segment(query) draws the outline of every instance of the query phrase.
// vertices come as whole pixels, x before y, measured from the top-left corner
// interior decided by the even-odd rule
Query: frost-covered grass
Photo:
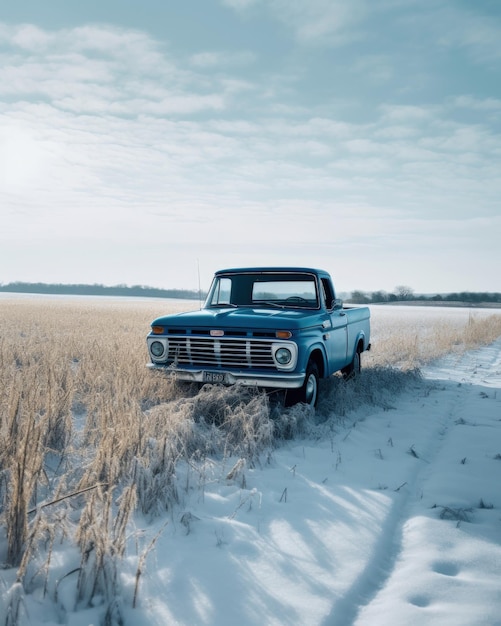
[[[25,601],[28,596],[53,605],[60,619],[98,607],[102,623],[118,624],[141,597],[141,583],[147,558],[159,534],[143,543],[141,532],[132,530],[134,517],[149,525],[178,518],[188,535],[197,519],[183,509],[187,494],[196,491],[201,499],[215,479],[246,487],[249,469],[266,465],[281,446],[297,437],[331,442],[352,412],[377,407],[390,412],[399,393],[420,382],[419,368],[440,356],[487,344],[501,335],[501,315],[420,311],[373,308],[373,351],[364,357],[364,376],[347,382],[337,376],[322,382],[321,399],[316,413],[301,405],[286,409],[265,393],[237,388],[181,386],[147,370],[145,338],[151,319],[175,306],[157,301],[135,301],[1,297],[2,336],[0,342],[0,560],[8,574],[0,579],[0,614],[10,626],[26,618]],[[121,574],[124,563],[134,549],[134,589],[127,590]],[[235,510],[255,505],[252,493],[245,502],[235,503]],[[68,546],[63,558],[60,545]],[[225,543],[222,534],[216,542]]]

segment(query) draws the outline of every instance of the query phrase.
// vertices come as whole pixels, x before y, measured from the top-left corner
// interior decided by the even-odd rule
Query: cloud
[[[333,45],[344,44],[356,40],[361,36],[357,29],[358,25],[363,21],[369,10],[367,2],[363,0],[353,0],[348,3],[343,0],[313,0],[307,3],[300,0],[273,0],[271,4],[276,17],[294,30],[298,40],[304,43],[321,43]]]
[[[30,24],[22,25],[16,28],[11,32],[9,37],[7,37],[7,32],[0,30],[0,36],[5,40],[10,40],[11,43],[27,51],[34,52],[45,49],[50,44],[51,38],[50,34],[35,26]]]
[[[252,6],[256,5],[262,2],[264,0],[221,0],[222,4],[227,6],[233,9],[239,10],[239,11],[247,9]]]
[[[376,2],[365,0],[258,0],[220,0],[224,5],[246,15],[266,15],[285,26],[300,44],[312,46],[340,47],[359,42],[363,56],[363,46],[371,44],[371,55],[360,59],[354,65],[354,71],[366,73],[372,82],[387,82],[394,74],[394,64],[399,62],[398,56],[392,58],[381,56],[379,42],[383,38],[390,47],[393,40],[399,43],[400,47],[415,46],[415,34],[419,33],[421,54],[426,55],[431,45],[467,54],[473,62],[496,69],[501,55],[501,31],[500,14],[496,7],[493,11],[487,3],[459,3],[452,0],[445,0],[438,3],[434,0],[387,0]],[[415,72],[414,81],[426,81],[426,74],[418,76]],[[412,65],[407,71],[413,71]]]
[[[356,39],[361,35],[354,29],[364,18],[370,10],[370,3],[365,0],[351,0],[347,3],[343,0],[310,0],[306,2],[302,0],[222,0],[223,4],[240,12],[252,9],[261,9],[270,13],[273,18],[286,26],[294,32],[296,38],[302,43],[315,44],[321,43],[331,45],[343,44]]]
[[[253,64],[256,60],[256,53],[249,51],[233,52],[207,51],[192,55],[190,61],[193,66],[199,68],[212,68],[245,66]]]
[[[470,109],[478,111],[488,112],[501,113],[501,99],[488,97],[489,98],[481,98],[470,95],[462,95],[453,99],[453,104],[459,108]]]
[[[392,123],[411,122],[421,121],[432,118],[434,114],[430,107],[413,105],[405,105],[385,104],[380,107],[384,118]]]
[[[447,24],[447,29],[437,33],[438,42],[443,46],[449,48],[464,49],[475,62],[483,64],[498,63],[501,58],[501,17],[499,11],[493,14],[483,14],[483,3],[475,3],[468,7],[450,4],[436,9],[437,24]]]
[[[68,30],[45,32],[35,27],[24,25],[9,30],[0,28],[0,37],[8,51],[0,55],[0,95],[10,98],[42,99],[61,109],[78,113],[125,115],[137,115],[141,113],[153,115],[187,114],[225,109],[226,94],[235,93],[236,83],[209,81],[207,77],[184,68],[169,57],[159,44],[143,33],[112,28],[86,26]]]

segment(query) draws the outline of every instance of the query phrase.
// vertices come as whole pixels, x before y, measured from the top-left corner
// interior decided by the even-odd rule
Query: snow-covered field
[[[293,441],[273,453],[261,466],[243,469],[244,480],[224,480],[229,468],[214,467],[201,491],[195,490],[185,501],[182,513],[191,519],[184,526],[180,516],[170,519],[148,560],[141,605],[131,618],[133,624],[308,625],[334,626],[403,624],[478,625],[494,626],[501,623],[501,339],[489,346],[458,357],[445,358],[425,370],[425,380],[394,400],[391,407],[371,411],[367,407],[349,414],[334,432],[317,441]],[[164,520],[146,531],[154,535]]]
[[[120,610],[127,626],[209,625],[222,626],[322,625],[330,626],[406,624],[469,625],[501,626],[501,337],[489,346],[444,357],[423,368],[423,379],[415,378],[402,393],[389,394],[383,406],[362,402],[359,407],[325,419],[309,437],[287,440],[252,463],[225,458],[206,462],[202,469],[183,465],[178,471],[179,507],[160,518],[149,520],[136,516],[130,530],[131,543],[120,574]],[[15,570],[0,571],[0,617],[14,593],[22,594],[17,623],[38,626],[63,623],[72,626],[96,626],[104,620],[102,606],[72,612],[74,581],[70,573],[80,562],[75,548],[56,547],[52,562],[61,575],[57,585],[58,601],[68,612],[58,615],[52,604],[34,594],[25,596],[15,584]],[[131,609],[136,583],[139,589],[137,607]]]

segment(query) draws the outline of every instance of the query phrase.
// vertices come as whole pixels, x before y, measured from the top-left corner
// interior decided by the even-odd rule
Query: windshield
[[[218,276],[214,281],[206,305],[207,307],[228,306],[265,306],[319,309],[319,303],[315,277],[311,274],[287,273],[243,273]]]

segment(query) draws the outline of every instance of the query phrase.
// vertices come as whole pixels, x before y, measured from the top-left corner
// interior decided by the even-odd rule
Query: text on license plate
[[[226,377],[225,373],[204,371],[203,374],[203,381],[209,383],[225,383],[226,381]]]

